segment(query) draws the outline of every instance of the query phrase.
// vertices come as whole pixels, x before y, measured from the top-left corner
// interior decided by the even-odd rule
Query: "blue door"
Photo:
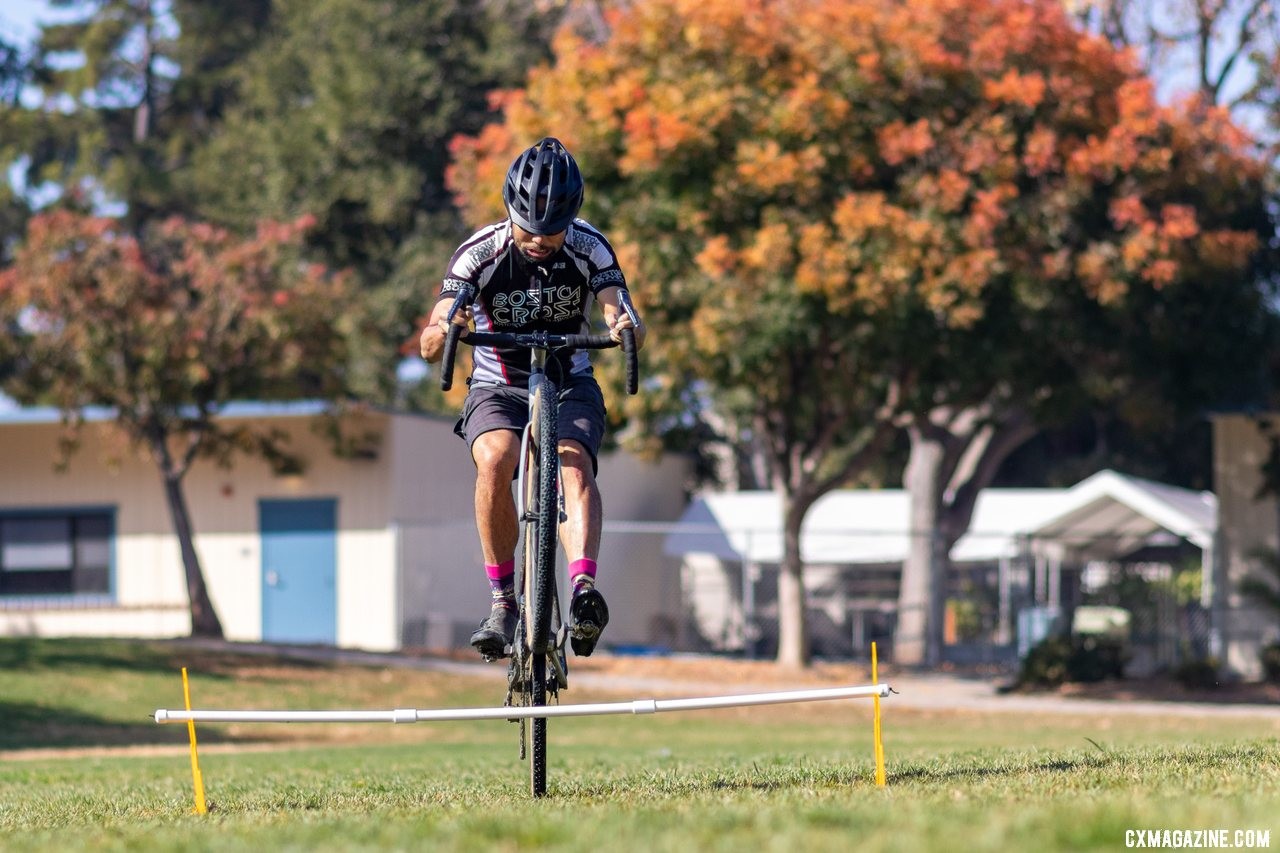
[[[260,500],[259,505],[263,580],[262,613],[263,640],[273,642],[332,644],[336,643],[336,501],[332,499],[313,500]]]

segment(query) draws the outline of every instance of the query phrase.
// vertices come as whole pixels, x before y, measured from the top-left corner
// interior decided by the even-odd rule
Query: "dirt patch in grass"
[[[851,663],[816,663],[807,668],[783,666],[771,661],[742,660],[699,656],[646,657],[640,656],[600,655],[571,661],[572,672],[642,679],[659,679],[682,683],[731,685],[736,684],[818,686],[839,686],[865,684],[870,681],[869,667]]]
[[[598,651],[588,659],[570,655],[569,662],[571,674],[587,674],[638,680],[668,681],[678,684],[755,685],[842,686],[870,683],[870,662],[816,662],[805,668],[783,666],[771,660],[752,660],[696,654],[652,655],[624,655]],[[432,650],[409,653],[414,657],[425,659],[441,659],[459,663],[480,664],[477,655],[469,650]],[[881,665],[879,674],[885,680],[893,671],[889,665]]]
[[[1147,678],[1139,679],[1112,680],[1086,684],[1067,684],[1051,692],[1062,696],[1093,699],[1107,699],[1123,701],[1139,700],[1148,701],[1280,704],[1280,684],[1268,683],[1224,683],[1215,687],[1191,689],[1170,678]]]
[[[80,758],[141,757],[182,757],[190,754],[190,745],[185,744],[138,744],[122,746],[54,747],[13,750],[0,753],[0,761],[29,761],[75,759]],[[275,752],[297,748],[307,743],[299,742],[214,744],[200,744],[198,754],[233,754],[263,752]]]

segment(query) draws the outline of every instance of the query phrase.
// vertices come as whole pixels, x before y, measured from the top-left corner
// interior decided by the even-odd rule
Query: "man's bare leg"
[[[603,597],[595,587],[596,572],[602,522],[602,502],[595,478],[591,456],[579,441],[565,440],[558,445],[561,464],[562,493],[565,497],[565,520],[560,526],[560,537],[569,565],[569,575],[572,586],[570,635],[575,654],[589,656],[608,620],[608,610]]]
[[[501,657],[514,632],[517,611],[514,588],[514,554],[519,532],[515,503],[511,491],[511,481],[519,459],[520,446],[519,433],[501,428],[481,434],[472,444],[472,453],[477,469],[475,493],[475,516],[491,591],[491,612],[471,638],[471,644],[487,658]]]

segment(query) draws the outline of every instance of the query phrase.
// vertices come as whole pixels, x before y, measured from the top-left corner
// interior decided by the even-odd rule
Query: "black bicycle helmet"
[[[575,160],[559,140],[547,136],[518,156],[509,169],[505,183],[503,197],[511,220],[528,232],[538,235],[556,234],[566,229],[581,208],[584,191],[584,181]]]

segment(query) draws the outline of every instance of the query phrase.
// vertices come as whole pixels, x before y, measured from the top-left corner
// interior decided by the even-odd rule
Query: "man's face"
[[[565,240],[566,230],[550,235],[535,235],[525,230],[513,222],[512,227],[513,235],[517,248],[525,258],[534,263],[540,263],[546,260],[562,248]]]

